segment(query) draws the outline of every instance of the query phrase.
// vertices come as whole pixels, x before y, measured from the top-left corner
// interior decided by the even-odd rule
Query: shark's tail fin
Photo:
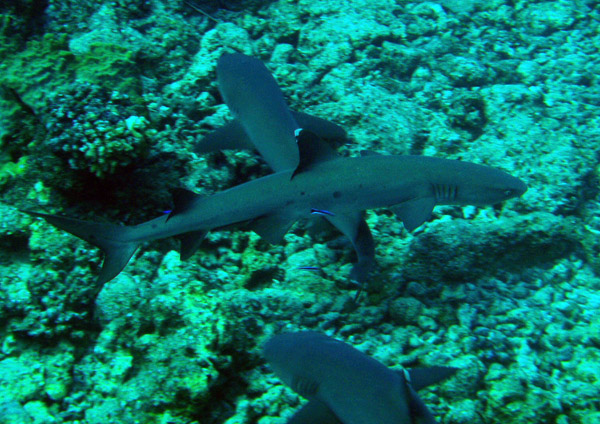
[[[105,255],[104,262],[98,280],[99,289],[103,284],[117,276],[126,265],[138,246],[137,242],[126,241],[127,227],[109,224],[101,224],[55,215],[40,213],[26,210],[21,211],[35,217],[41,217],[54,226],[72,234],[102,249]]]

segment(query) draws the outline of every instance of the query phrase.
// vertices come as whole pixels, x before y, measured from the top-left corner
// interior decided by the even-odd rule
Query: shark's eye
[[[504,191],[504,195],[508,197],[513,196],[515,194],[515,190],[511,189],[507,189]]]

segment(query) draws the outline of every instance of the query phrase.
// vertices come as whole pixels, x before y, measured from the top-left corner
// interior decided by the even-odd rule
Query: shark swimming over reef
[[[447,367],[440,367],[395,371],[347,344],[316,332],[307,332],[287,333],[277,335],[268,340],[264,347],[264,355],[275,373],[284,383],[301,396],[310,400],[287,423],[292,424],[409,424],[413,423],[428,424],[435,424],[436,420],[416,393],[420,389],[443,380],[456,372],[457,368]]]
[[[433,207],[438,204],[465,205],[489,205],[522,195],[528,187],[520,180],[495,168],[462,161],[420,156],[388,156],[365,152],[361,157],[340,157],[322,138],[336,138],[345,134],[342,129],[324,120],[289,110],[276,81],[260,61],[238,54],[222,56],[217,67],[219,90],[236,120],[213,133],[197,149],[208,151],[225,139],[222,148],[255,147],[275,173],[208,196],[200,196],[183,189],[175,190],[173,210],[168,214],[137,225],[127,226],[97,223],[31,211],[24,211],[74,235],[102,249],[106,256],[98,280],[99,287],[122,271],[139,245],[144,242],[174,236],[181,240],[181,260],[189,258],[196,250],[208,232],[236,224],[243,224],[271,243],[278,243],[296,220],[316,215],[323,216],[351,240],[359,257],[351,272],[351,278],[363,283],[374,265],[374,244],[369,228],[363,218],[364,210],[385,207],[391,208],[410,232],[430,217]]]

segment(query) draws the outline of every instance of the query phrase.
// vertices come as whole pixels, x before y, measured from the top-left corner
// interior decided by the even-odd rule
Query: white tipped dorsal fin
[[[327,144],[316,134],[310,131],[301,128],[295,129],[295,135],[299,153],[299,162],[292,175],[292,180],[297,174],[305,171],[317,163],[323,162],[334,159],[338,157],[333,149]]]

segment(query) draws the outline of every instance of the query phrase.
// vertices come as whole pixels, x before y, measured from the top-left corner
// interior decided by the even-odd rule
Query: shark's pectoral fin
[[[353,267],[350,276],[351,279],[361,284],[365,282],[376,264],[375,257],[375,247],[371,232],[365,220],[361,219],[358,226],[356,236],[353,243],[358,259],[357,263]]]
[[[419,424],[437,424],[437,422],[433,416],[431,412],[424,403],[418,396],[416,392],[410,385],[407,389],[408,389],[408,401],[411,417],[412,418],[411,422]]]
[[[455,374],[459,368],[451,367],[433,366],[435,367],[421,368],[416,368],[408,370],[412,387],[417,391],[432,384],[434,384],[446,379]]]
[[[194,147],[194,152],[199,153],[204,153],[230,149],[251,150],[255,148],[240,122],[239,120],[234,120],[215,130],[207,135],[198,143]]]
[[[299,162],[291,177],[293,179],[296,175],[309,169],[314,165],[318,163],[338,158],[338,157],[334,150],[316,134],[306,129],[300,128],[296,130],[296,138],[299,154]]]
[[[432,197],[425,197],[407,201],[397,205],[394,205],[391,209],[403,223],[405,228],[410,232],[412,231],[424,223],[430,217],[435,204],[435,199]]]
[[[324,403],[319,400],[315,399],[310,401],[306,404],[293,415],[291,419],[287,421],[287,424],[343,424],[325,403]]]
[[[423,368],[398,371],[398,373],[405,383],[406,390],[408,391],[408,404],[412,420],[410,421],[419,424],[437,424],[437,422],[425,404],[419,397],[416,391],[428,386],[439,382],[451,376],[456,373],[458,369],[453,367],[443,367],[437,366],[435,367]]]
[[[271,244],[279,244],[285,235],[293,224],[295,220],[294,218],[283,214],[273,214],[260,217],[251,221],[247,224],[247,228],[255,232]]]
[[[376,264],[375,259],[375,250],[373,238],[369,228],[363,217],[363,212],[354,212],[352,213],[336,213],[335,215],[325,216],[331,223],[350,239],[357,254],[358,261],[353,267],[350,278],[359,283],[364,283],[367,279],[369,274]]]
[[[202,230],[198,230],[179,235],[177,238],[179,239],[181,244],[180,249],[180,259],[184,261],[190,258],[195,252],[199,247],[209,231]]]

